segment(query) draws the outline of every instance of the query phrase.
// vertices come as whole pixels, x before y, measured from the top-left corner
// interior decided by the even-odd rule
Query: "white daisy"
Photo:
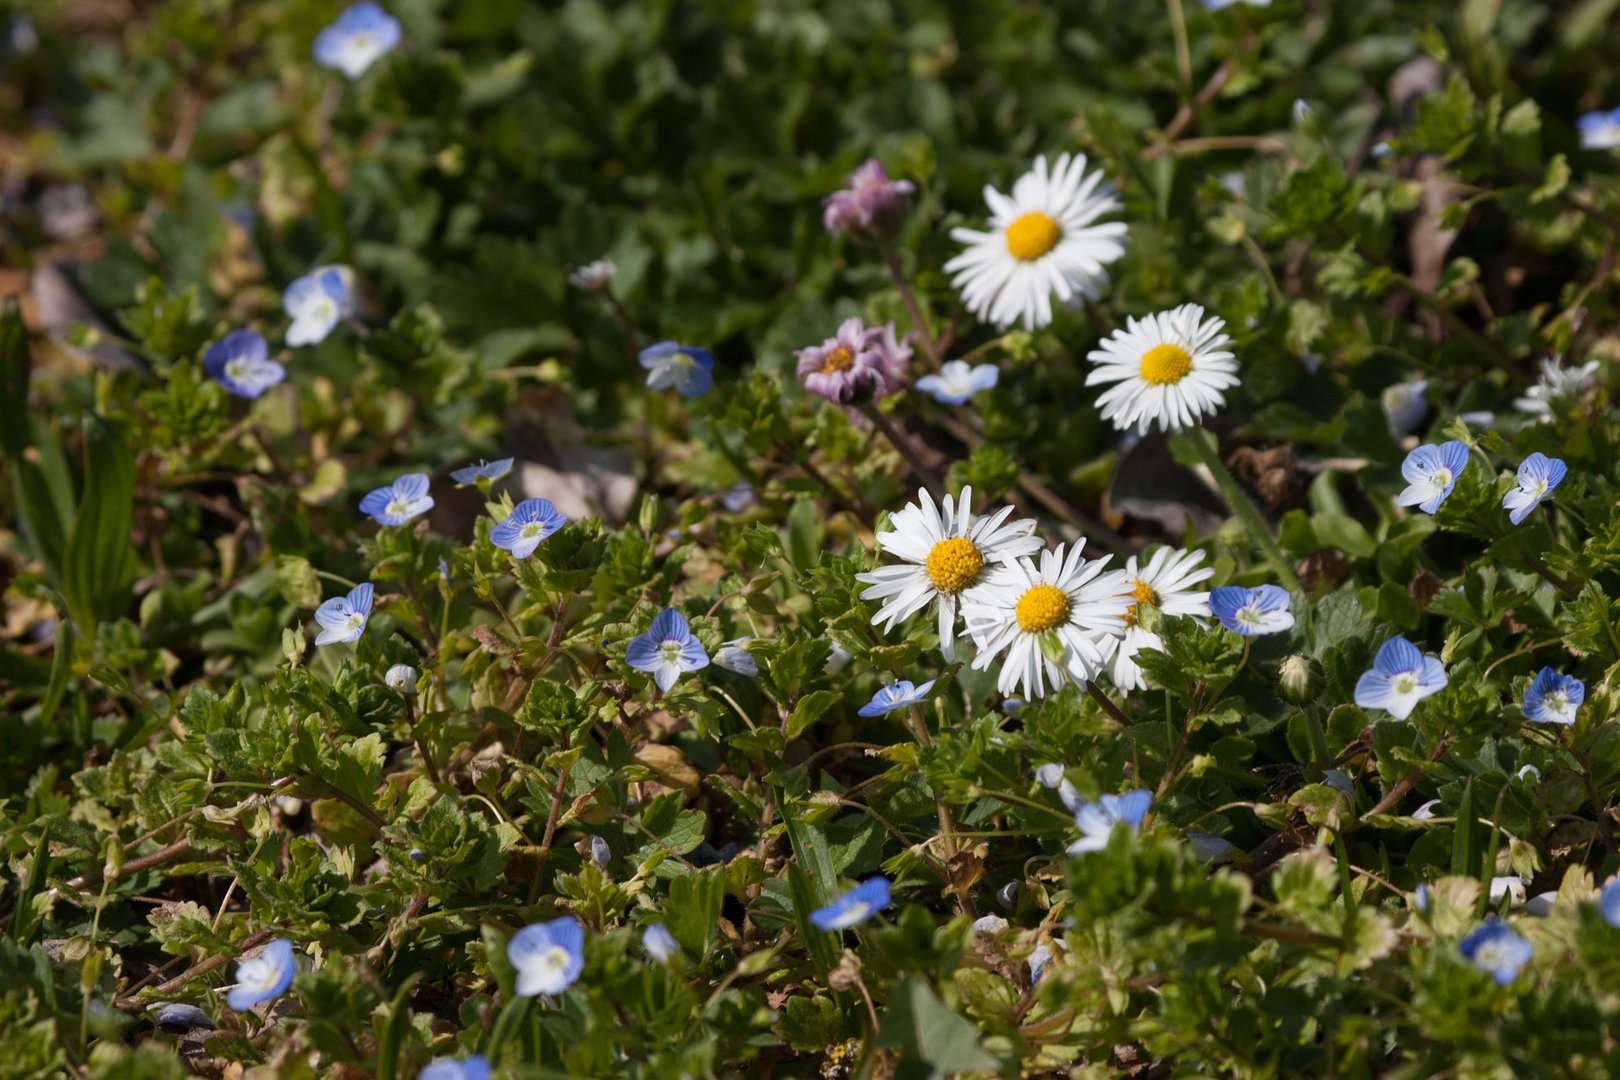
[[[918,491],[920,504],[910,503],[889,518],[892,528],[875,535],[879,548],[903,561],[857,575],[857,579],[872,586],[861,592],[862,599],[884,601],[871,622],[882,623],[885,632],[937,599],[939,644],[947,660],[953,658],[958,596],[979,581],[982,571],[991,564],[1029,555],[1040,549],[1043,542],[1034,535],[1035,523],[1031,518],[1007,522],[1013,508],[1007,506],[990,515],[975,518],[971,510],[971,486],[964,487],[956,500],[947,494],[937,507],[925,488]]]
[[[1224,391],[1238,385],[1237,364],[1220,317],[1205,318],[1204,308],[1192,303],[1138,320],[1133,318],[1087,355],[1094,366],[1087,376],[1086,385],[1114,383],[1096,402],[1103,416],[1124,432],[1134,427],[1144,435],[1155,421],[1165,431],[1179,431],[1225,404]]]
[[[984,194],[991,213],[991,230],[952,229],[952,237],[969,245],[966,250],[945,264],[969,309],[981,319],[1005,328],[1020,320],[1030,330],[1049,324],[1053,319],[1052,295],[1065,302],[1097,297],[1109,280],[1105,266],[1123,255],[1127,227],[1121,222],[1099,223],[1097,219],[1122,207],[1100,170],[1088,173],[1086,155],[1062,154],[1049,172],[1045,156],[1037,157],[1033,170],[1015,182],[1010,197],[987,185]]]
[[[1572,369],[1564,369],[1561,358],[1544,358],[1541,362],[1541,375],[1537,383],[1514,402],[1516,408],[1531,415],[1535,422],[1545,422],[1566,411],[1595,383],[1599,362],[1593,360]]]
[[[1167,616],[1209,616],[1210,612],[1208,593],[1193,587],[1214,575],[1214,568],[1201,565],[1205,553],[1162,547],[1156,551],[1140,571],[1134,554],[1126,561],[1125,572],[1130,606],[1125,616],[1126,629],[1123,639],[1107,638],[1102,641],[1105,656],[1111,661],[1110,673],[1116,688],[1126,691],[1146,688],[1146,683],[1133,657],[1142,649],[1162,649],[1163,641],[1159,635],[1143,628],[1137,623],[1137,606],[1144,602],[1154,605]]]
[[[1065,559],[1064,546],[1041,553],[1039,566],[1026,556],[1000,565],[963,596],[963,615],[979,652],[972,665],[976,669],[986,668],[1003,652],[1007,653],[998,678],[998,692],[1005,694],[1022,685],[1025,699],[1043,698],[1049,685],[1053,690],[1067,681],[1084,682],[1093,679],[1106,661],[1102,638],[1123,636],[1131,596],[1125,571],[1103,571],[1108,559],[1087,560],[1081,557],[1083,541],[1077,541]]]

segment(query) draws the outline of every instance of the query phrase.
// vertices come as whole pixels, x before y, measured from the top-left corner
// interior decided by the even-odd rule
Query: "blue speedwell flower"
[[[495,546],[508,550],[516,558],[526,558],[533,554],[537,546],[569,522],[548,499],[534,498],[519,502],[508,517],[491,529],[490,538]]]
[[[352,274],[347,267],[328,266],[318,268],[292,282],[285,291],[283,298],[284,310],[292,321],[286,333],[286,343],[291,347],[316,344],[324,340],[352,308],[351,296]]]
[[[292,942],[286,939],[275,939],[265,946],[259,955],[241,960],[236,968],[236,983],[227,997],[229,1007],[237,1011],[244,1011],[260,1003],[274,999],[284,993],[295,974],[296,966]]]
[[[515,458],[506,458],[488,462],[481,460],[475,464],[451,471],[450,476],[458,485],[467,486],[475,484],[480,478],[492,482],[504,477],[512,469]]]
[[[254,330],[237,330],[208,347],[204,354],[203,361],[208,374],[234,395],[250,399],[257,398],[285,379],[285,369],[283,365],[268,358],[268,349],[264,338]]]
[[[1383,709],[1398,719],[1406,719],[1420,700],[1442,690],[1447,684],[1447,677],[1440,659],[1424,654],[1413,644],[1401,636],[1385,641],[1376,655],[1373,667],[1358,679],[1354,696],[1355,703],[1364,708]]]
[[[1567,465],[1562,459],[1550,458],[1539,452],[1534,452],[1527,457],[1518,469],[1516,477],[1518,486],[1504,495],[1502,506],[1510,511],[1509,517],[1512,524],[1517,525],[1530,513],[1560,484],[1567,472]]]
[[[418,1073],[417,1080],[488,1080],[491,1069],[489,1062],[484,1056],[475,1054],[464,1058],[439,1057],[433,1060]]]
[[[712,354],[704,348],[680,345],[672,341],[661,341],[641,351],[639,359],[641,366],[649,372],[646,383],[649,388],[658,389],[674,388],[684,396],[697,397],[707,394],[712,387],[714,360]]]
[[[1138,789],[1119,795],[1103,795],[1098,802],[1082,804],[1075,812],[1075,823],[1081,834],[1080,838],[1070,844],[1067,850],[1071,854],[1082,854],[1101,850],[1107,846],[1116,824],[1123,822],[1133,830],[1138,829],[1151,804],[1152,793],[1144,789]]]
[[[1602,150],[1620,147],[1620,107],[1612,110],[1599,110],[1587,113],[1578,118],[1576,124],[1582,148],[1590,150]]]
[[[756,498],[752,485],[745,481],[740,481],[732,486],[720,499],[722,505],[729,513],[740,513],[755,504]]]
[[[917,379],[915,384],[918,389],[929,394],[937,401],[944,404],[961,405],[977,393],[991,389],[998,385],[999,371],[994,365],[984,364],[973,366],[961,360],[952,360],[943,364],[938,374],[929,374]]]
[[[890,881],[882,875],[876,875],[838,897],[830,905],[813,910],[809,917],[813,925],[824,931],[839,931],[863,922],[890,903]]]
[[[359,510],[383,526],[399,526],[430,510],[436,502],[429,494],[429,477],[422,473],[410,473],[400,477],[391,484],[371,491],[359,503]]]
[[[1417,505],[1424,513],[1434,514],[1452,491],[1458,478],[1468,464],[1469,457],[1467,445],[1457,439],[1438,445],[1426,444],[1413,449],[1403,461],[1401,472],[1409,484],[1396,499],[1400,506]]]
[[[641,939],[643,947],[654,960],[664,963],[680,954],[680,947],[674,937],[662,923],[655,923],[645,928]]]
[[[1543,667],[1525,691],[1522,706],[1525,716],[1535,722],[1571,725],[1575,722],[1577,710],[1584,702],[1585,685],[1579,678],[1560,674],[1550,667]]]
[[[570,915],[547,922],[527,925],[508,942],[507,956],[517,973],[516,993],[520,996],[555,995],[565,990],[577,980],[584,966],[583,950],[584,934],[580,923]]]
[[[346,643],[358,640],[363,633],[373,605],[373,585],[368,582],[357,586],[344,597],[328,599],[319,606],[314,614],[314,619],[324,628],[314,641],[317,646],[333,643]]]
[[[1516,978],[1521,967],[1531,959],[1533,951],[1531,944],[1513,931],[1505,922],[1492,917],[1471,932],[1459,942],[1458,949],[1462,956],[1487,973],[1500,985],[1506,986]]]
[[[900,680],[879,689],[868,703],[859,709],[858,714],[863,717],[875,717],[919,703],[925,699],[936,680],[931,680],[915,687],[910,681]]]
[[[314,47],[315,59],[323,66],[340,70],[350,79],[357,79],[378,59],[396,47],[402,38],[400,24],[377,4],[367,1],[353,5],[340,14],[336,21],[317,35]]]
[[[749,677],[756,677],[759,671],[757,661],[744,647],[753,639],[749,635],[724,642],[712,657],[714,664],[726,670]]]
[[[656,616],[647,632],[632,639],[626,649],[625,660],[632,668],[651,674],[661,691],[668,692],[682,673],[699,670],[709,665],[710,659],[703,645],[692,632],[687,619],[676,609],[666,608]]]
[[[1259,636],[1288,630],[1294,626],[1294,618],[1289,610],[1290,594],[1285,590],[1270,583],[1251,588],[1236,586],[1223,586],[1210,591],[1209,602],[1211,611],[1227,629],[1245,636]]]
[[[1620,877],[1607,883],[1600,892],[1598,902],[1600,912],[1605,921],[1612,927],[1620,928]]]

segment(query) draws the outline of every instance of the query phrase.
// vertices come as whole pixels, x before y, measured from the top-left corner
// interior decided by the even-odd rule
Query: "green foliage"
[[[433,1057],[485,1054],[504,1077],[1616,1075],[1620,938],[1593,901],[1620,864],[1614,817],[1620,783],[1620,414],[1613,407],[1620,190],[1611,153],[1582,147],[1578,116],[1613,105],[1614,3],[1135,4],[1082,0],[1040,4],[391,3],[405,41],[356,81],[312,62],[311,43],[338,7],[306,0],[105,5],[0,0],[0,111],[29,125],[8,143],[0,354],[0,697],[9,739],[0,788],[0,1073],[22,1077],[412,1077]],[[964,639],[947,658],[934,606],[885,628],[862,576],[897,561],[874,543],[923,486],[937,499],[969,485],[976,514],[1010,504],[1042,537],[1143,569],[1162,544],[1196,550],[1210,586],[1297,583],[1289,629],[1251,638],[1142,593],[1130,615],[1133,662],[1025,702]],[[1060,152],[1082,152],[1113,186],[1130,243],[1100,291],[1035,329],[977,325],[944,267],[986,215],[983,197]],[[1196,432],[1125,437],[1099,415],[1088,353],[1125,321],[1190,301],[1223,318],[1241,379]],[[794,357],[854,316],[913,336],[905,389],[870,414],[804,392]],[[583,975],[554,1000],[520,999],[506,944],[523,925],[571,914],[586,928]],[[916,190],[883,246],[827,234],[821,201],[871,156]],[[1403,718],[1356,700],[1379,646],[1399,634],[1444,664],[1449,682]],[[354,271],[353,303],[322,342],[288,348],[287,285],[326,264]],[[233,396],[204,366],[207,345],[246,327],[263,333],[286,381],[254,400]],[[683,612],[712,662],[661,690],[629,650],[665,606]],[[274,936],[294,942],[301,967],[286,994],[254,1012],[226,1006],[237,962]],[[1436,515],[1399,504],[1409,449],[1463,440],[1471,460]],[[714,390],[698,399],[648,387],[638,353],[666,338],[713,351]],[[1506,987],[1463,959],[1457,944],[1489,914],[1506,919],[1534,955]],[[1153,795],[1147,819],[1076,855],[1076,804],[1139,789]],[[552,498],[571,521],[520,561],[491,532],[526,497]],[[400,527],[358,513],[363,495],[411,471],[429,474],[434,510]],[[1571,726],[1531,722],[1521,702],[1543,666],[1581,678],[1586,696]],[[314,646],[316,608],[367,580],[377,601],[356,643]],[[1565,460],[1569,476],[1517,527],[1501,507],[1532,451]],[[881,872],[894,903],[848,931],[820,930],[814,912]],[[996,367],[997,386],[950,405],[911,385],[950,358]],[[914,707],[860,717],[875,691],[900,679],[933,684]],[[450,469],[506,456],[511,475],[458,487]],[[217,1027],[164,1030],[161,1005],[198,1006]],[[1490,884],[1509,875],[1552,904],[1542,919]],[[604,256],[617,268],[604,289],[569,275]],[[679,948],[660,962],[641,938],[658,925]],[[1541,362],[1559,356],[1568,384],[1551,388]]]

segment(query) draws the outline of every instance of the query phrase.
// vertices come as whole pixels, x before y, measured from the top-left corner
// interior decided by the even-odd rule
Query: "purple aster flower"
[[[888,379],[894,358],[880,351],[883,347],[881,330],[865,327],[860,318],[849,318],[840,325],[835,335],[818,346],[798,350],[797,375],[806,390],[840,404],[848,404],[871,399],[889,392]]]
[[[882,239],[898,227],[909,205],[909,197],[916,187],[908,180],[891,180],[878,160],[874,158],[859,167],[848,179],[848,187],[832,194],[824,200],[823,225],[829,233],[871,241]]]

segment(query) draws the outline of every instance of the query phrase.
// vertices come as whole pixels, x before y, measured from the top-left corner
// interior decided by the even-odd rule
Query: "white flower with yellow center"
[[[1202,306],[1187,303],[1173,310],[1127,321],[1126,328],[1117,330],[1087,357],[1095,365],[1086,377],[1086,385],[1114,384],[1098,398],[1098,408],[1120,431],[1135,429],[1144,435],[1155,422],[1165,431],[1178,431],[1193,425],[1225,403],[1224,391],[1238,385],[1237,364],[1221,318],[1206,318]]]
[[[1141,603],[1151,604],[1167,616],[1210,616],[1208,593],[1193,587],[1213,576],[1214,568],[1201,565],[1205,553],[1162,547],[1139,570],[1137,557],[1133,555],[1126,562],[1125,571],[1130,607],[1125,616],[1126,629],[1123,639],[1106,638],[1102,644],[1109,660],[1112,682],[1122,691],[1145,689],[1146,683],[1134,657],[1141,649],[1163,649],[1163,640],[1159,635],[1143,628],[1138,622],[1137,611]]]
[[[1088,173],[1086,155],[1062,154],[1049,171],[1045,156],[1037,157],[1033,170],[1016,181],[1009,197],[987,185],[984,195],[992,216],[989,231],[957,227],[951,237],[967,244],[967,249],[945,264],[966,305],[979,319],[1004,327],[1020,321],[1030,330],[1049,324],[1053,317],[1052,296],[1067,304],[1097,297],[1109,280],[1105,267],[1124,254],[1126,226],[1119,222],[1098,222],[1103,215],[1122,208],[1100,170]]]
[[[939,644],[947,660],[953,658],[958,599],[991,564],[1035,553],[1043,544],[1034,534],[1035,522],[1027,518],[1007,522],[1013,508],[1007,506],[988,516],[975,518],[971,510],[972,489],[969,485],[955,500],[947,494],[937,507],[926,489],[918,489],[919,504],[910,503],[889,518],[892,528],[876,534],[878,548],[903,561],[857,575],[857,579],[872,586],[861,593],[863,599],[884,601],[871,622],[882,623],[885,632],[937,599]]]
[[[1005,651],[997,688],[1004,695],[1021,686],[1025,699],[1037,699],[1068,681],[1085,682],[1094,678],[1105,662],[1104,639],[1122,637],[1126,628],[1125,617],[1131,606],[1129,581],[1124,571],[1103,571],[1108,557],[1089,561],[1082,557],[1083,539],[1065,553],[1064,545],[1041,553],[1039,564],[1027,557],[1002,563],[962,597],[963,616],[979,652],[972,666],[983,670]]]

